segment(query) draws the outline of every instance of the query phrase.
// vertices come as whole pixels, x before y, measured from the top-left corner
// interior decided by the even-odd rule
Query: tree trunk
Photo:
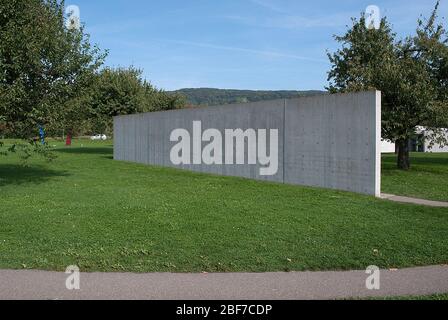
[[[405,170],[409,170],[410,168],[409,144],[409,139],[401,139],[397,141],[398,150],[397,165],[399,169]]]

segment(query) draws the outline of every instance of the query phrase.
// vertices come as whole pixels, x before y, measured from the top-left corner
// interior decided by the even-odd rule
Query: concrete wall
[[[322,95],[284,100],[267,101],[240,105],[231,105],[114,117],[114,159],[155,165],[175,167],[202,172],[303,185],[343,190],[379,196],[380,192],[381,148],[381,94],[373,91],[350,94]],[[224,129],[277,129],[279,134],[278,149],[278,172],[272,176],[261,176],[259,170],[261,165],[173,165],[170,160],[170,150],[177,142],[170,142],[170,134],[175,129],[186,129],[192,134],[193,121],[202,121],[202,130],[213,128],[220,130],[224,134]]]

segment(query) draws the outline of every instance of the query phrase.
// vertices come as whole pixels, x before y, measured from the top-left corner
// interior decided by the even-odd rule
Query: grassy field
[[[84,271],[131,271],[140,272],[163,271],[177,272],[325,270],[336,269],[363,269],[372,264],[382,267],[401,267],[448,263],[448,209],[399,204],[350,193],[199,174],[172,169],[112,161],[112,143],[77,141],[72,148],[57,147],[58,159],[50,165],[39,159],[32,159],[28,168],[21,167],[13,156],[0,157],[0,268],[35,268],[49,270],[65,270],[66,266],[76,264]],[[388,191],[394,192],[403,186],[394,186],[394,182],[404,178],[387,169],[385,182]],[[442,156],[437,162],[430,161],[424,165],[438,171],[446,159]],[[444,190],[434,190],[431,194],[443,196]]]
[[[448,201],[448,153],[412,153],[411,170],[407,171],[398,170],[396,167],[396,156],[392,154],[383,155],[382,162],[382,192],[408,196],[433,200]]]

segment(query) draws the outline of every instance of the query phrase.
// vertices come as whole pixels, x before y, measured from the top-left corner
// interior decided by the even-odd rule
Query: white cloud
[[[181,45],[195,46],[198,47],[214,49],[219,50],[223,50],[239,52],[258,55],[262,56],[293,59],[312,62],[321,63],[328,63],[328,61],[324,59],[321,59],[292,54],[275,51],[261,50],[244,48],[231,46],[226,46],[218,45],[207,43],[186,41],[170,40],[165,40],[165,41]]]
[[[269,18],[263,23],[268,27],[290,29],[295,29],[318,28],[328,28],[335,27],[344,26],[350,23],[350,17],[354,15],[350,13],[344,13],[340,14],[335,14],[326,16],[316,17],[290,16],[277,17],[273,18]]]
[[[275,12],[282,13],[286,13],[286,11],[285,9],[280,7],[276,4],[275,5],[272,1],[266,0],[248,0],[251,2],[257,5]]]
[[[224,16],[224,18],[239,23],[254,27],[288,29],[328,28],[341,27],[348,25],[351,21],[351,17],[358,17],[364,9],[362,8],[358,11],[355,10],[351,11],[337,12],[326,14],[310,16],[299,15],[295,15],[294,11],[279,7],[271,2],[264,0],[248,0],[251,2],[275,12],[267,15],[230,15]]]

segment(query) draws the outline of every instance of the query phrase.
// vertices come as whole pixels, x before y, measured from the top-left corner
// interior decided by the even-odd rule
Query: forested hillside
[[[182,89],[170,92],[185,96],[189,104],[194,105],[207,105],[209,106],[226,104],[239,103],[252,102],[277,99],[292,98],[300,96],[310,95],[323,93],[323,91],[314,90],[310,91],[289,91],[285,90],[279,91],[263,91],[241,90],[222,89],[204,88],[199,88],[195,89]]]

